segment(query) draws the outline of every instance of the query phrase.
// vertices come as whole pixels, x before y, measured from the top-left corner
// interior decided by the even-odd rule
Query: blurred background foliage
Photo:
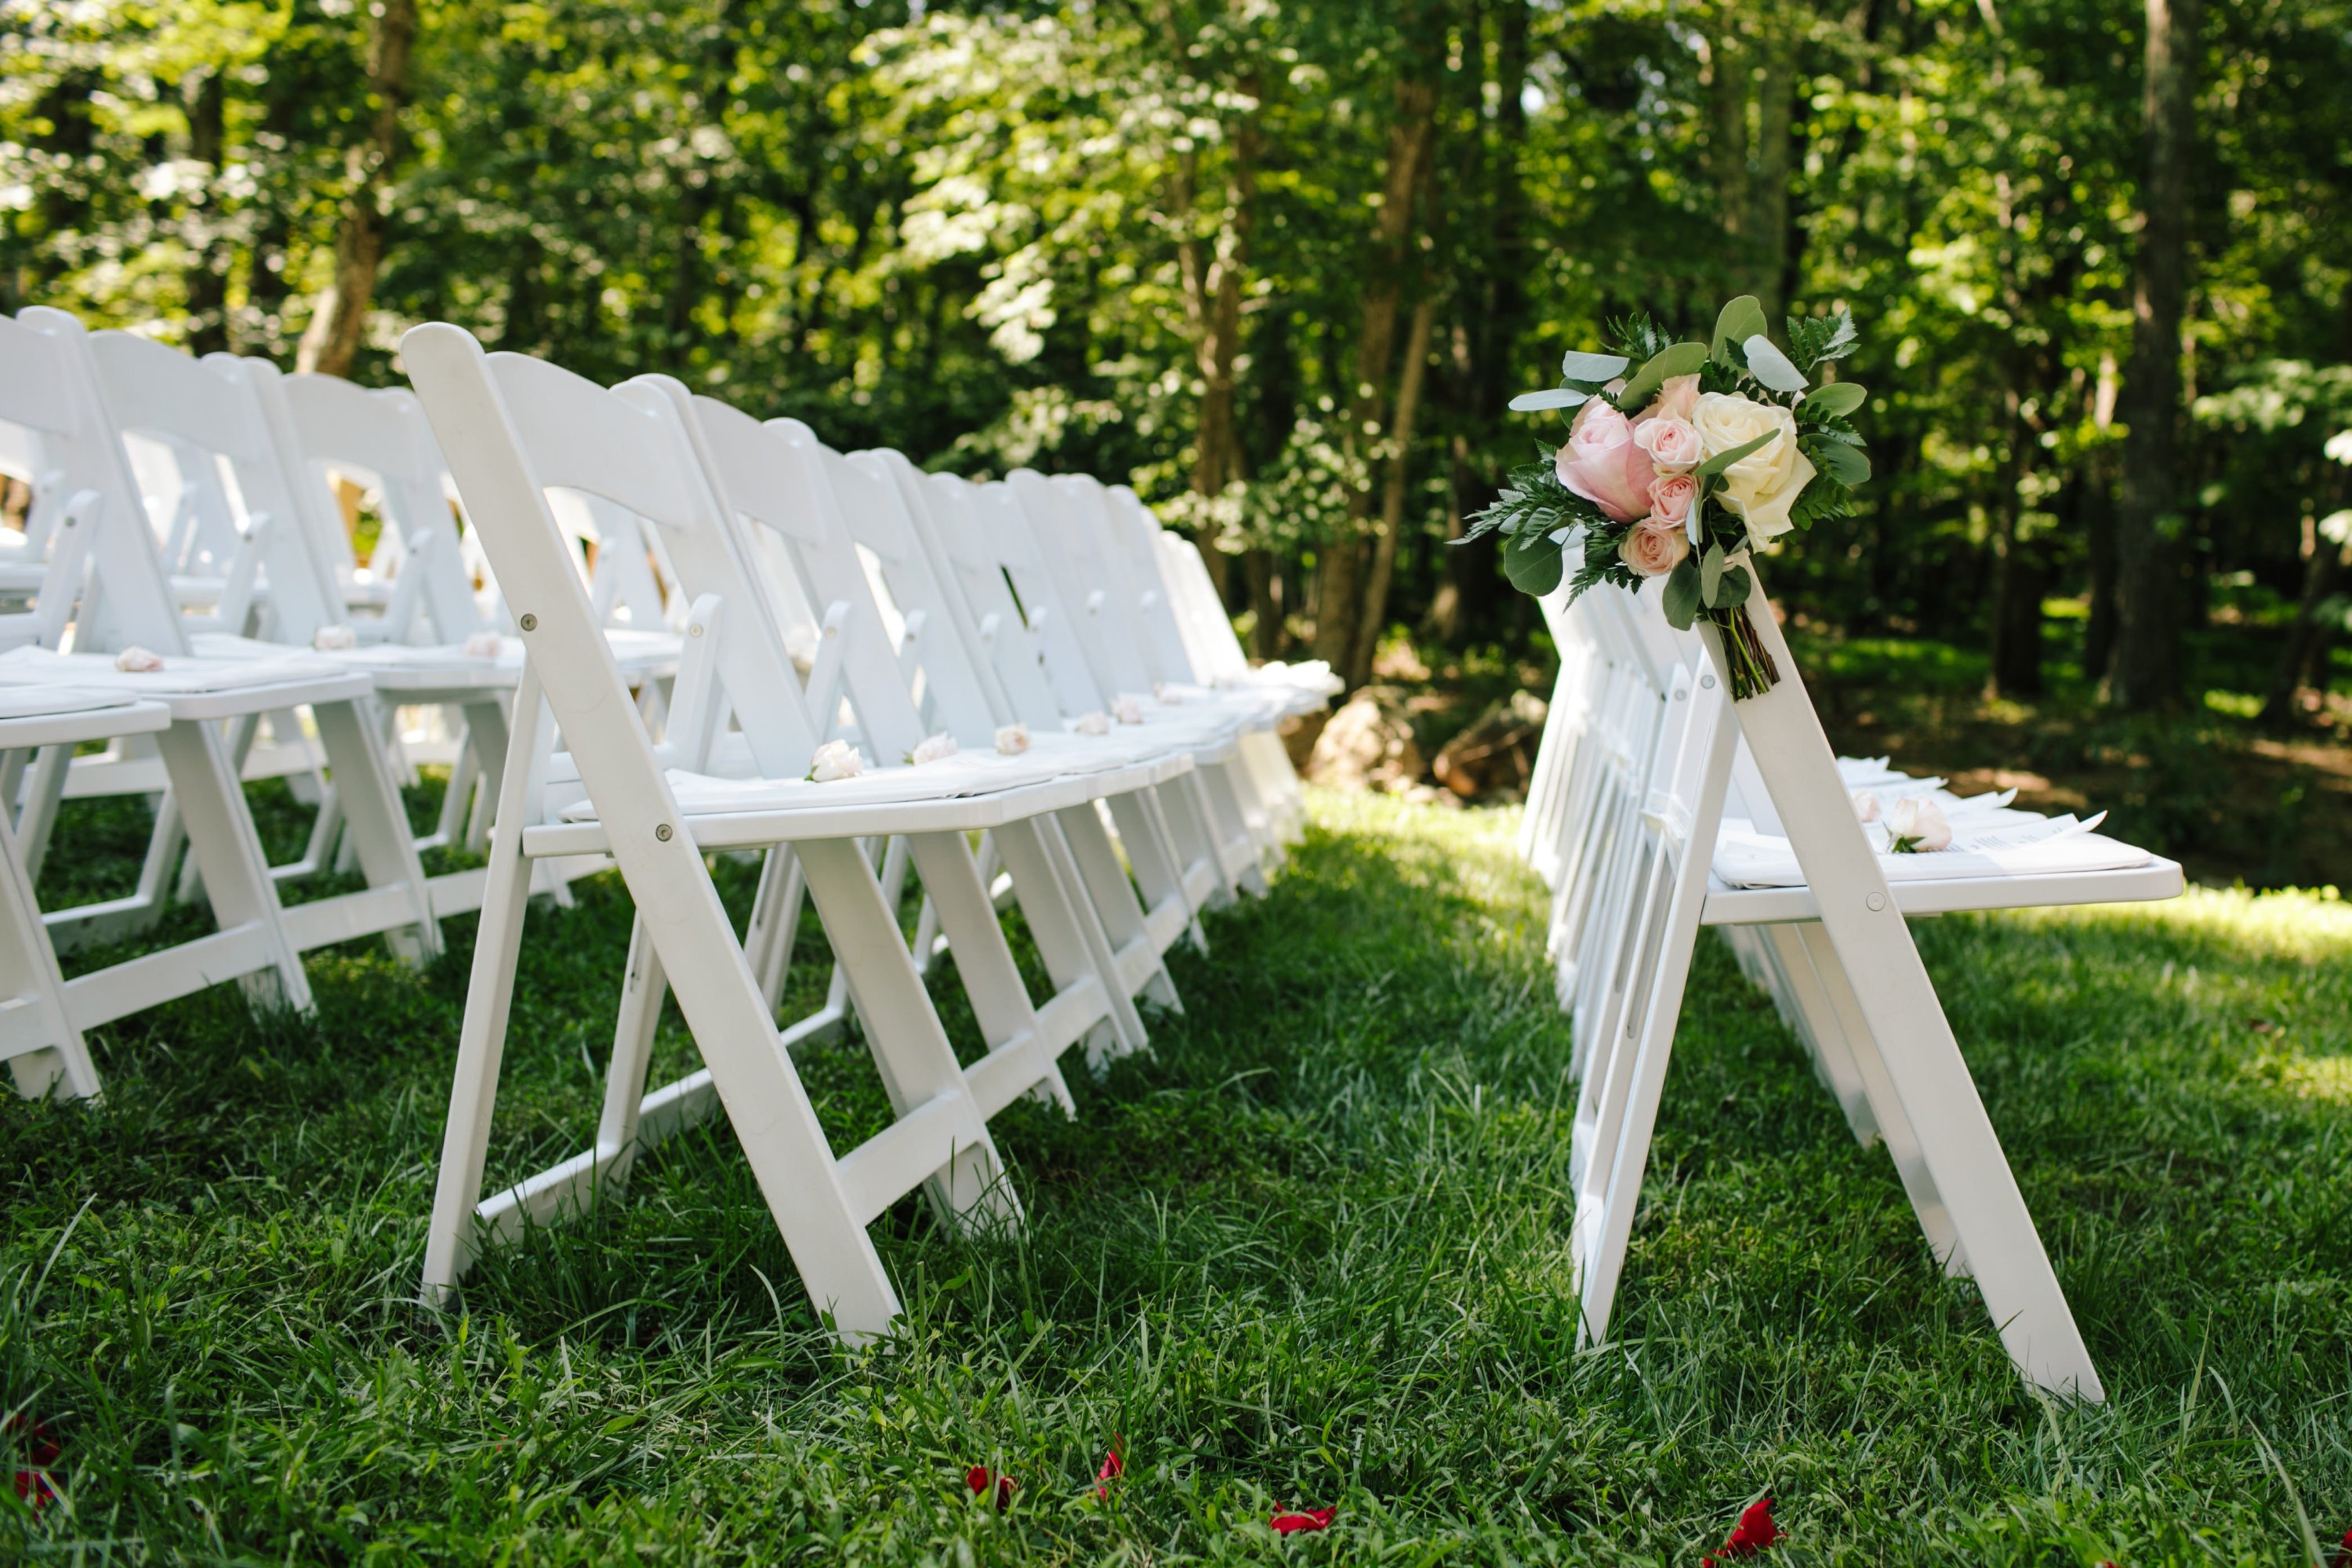
[[[1985,658],[1969,675],[1994,698],[2034,702],[2050,691],[2274,725],[2348,721],[2326,697],[2344,616],[2352,469],[2327,451],[2352,412],[2352,6],[2326,0],[1136,0],[950,5],[896,0],[5,0],[0,44],[0,306],[50,303],[205,351],[226,349],[391,381],[403,329],[436,317],[607,380],[662,367],[761,415],[796,414],[843,447],[883,444],[966,472],[1072,467],[1127,479],[1204,543],[1257,653],[1323,656],[1360,684],[1397,629],[1433,659],[1542,659],[1538,618],[1501,584],[1489,544],[1445,546],[1549,426],[1503,406],[1629,309],[1703,331],[1723,297],[1752,290],[1773,310],[1853,310],[1878,474],[1859,513],[1782,552],[1771,584],[1811,624],[1853,637],[1933,637]]]

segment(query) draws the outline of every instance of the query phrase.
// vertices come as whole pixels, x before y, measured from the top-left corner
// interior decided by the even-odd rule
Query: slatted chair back
[[[1025,558],[1027,569],[1040,579],[1040,595],[1049,591],[1069,618],[1098,686],[1113,693],[1149,697],[1156,679],[1127,611],[1119,605],[1101,559],[1099,541],[1080,524],[1072,498],[1047,477],[1030,469],[1015,469],[1004,482],[1019,502],[1033,544]],[[1005,558],[1025,605],[1033,597],[1009,552]],[[1008,523],[999,535],[1016,531]]]
[[[759,422],[716,400],[702,397],[690,405],[698,441],[734,513],[752,525],[746,554],[772,551],[812,604],[825,605],[827,634],[839,639],[844,677],[867,746],[887,763],[911,754],[935,721],[983,759],[993,752],[995,726],[952,625],[940,614],[915,538],[887,477],[858,469],[793,419]],[[992,841],[1013,874],[1013,890],[1060,999],[1095,986],[1087,1031],[1095,1056],[1144,1045],[1147,1034],[1131,998],[1150,988],[1174,1000],[1154,952],[1148,966],[1122,965],[1118,952],[1142,923],[1135,894],[1108,856],[1081,858],[1065,834],[1066,825],[1089,850],[1103,837],[1089,805],[1047,825],[1027,820],[996,829]],[[993,986],[998,976],[1013,1028],[1029,1005],[1002,933],[992,922],[948,931],[968,989]],[[921,582],[924,602],[902,606],[904,662],[894,653],[859,551],[865,540],[907,583]],[[908,845],[928,889],[941,879],[977,879],[977,870],[961,842],[918,835]],[[918,689],[928,695],[931,721],[917,706]]]
[[[458,542],[461,527],[447,493],[446,471],[420,405],[404,388],[368,389],[331,374],[297,374],[279,382],[300,481],[324,487],[335,476],[362,479],[374,494],[385,533],[399,540],[400,565],[386,621],[395,623],[394,635],[404,636],[405,607],[412,605],[429,623],[436,641],[453,644],[490,627],[479,604]]]
[[[854,454],[851,461],[895,486],[925,567],[921,574],[900,574],[887,559],[882,565],[894,596],[933,604],[953,625],[998,723],[1023,722],[1045,732],[1061,728],[1063,714],[1045,670],[1043,647],[1025,623],[1007,580],[974,515],[979,489],[958,475],[924,475],[899,451],[882,449]]]
[[[310,501],[289,482],[287,466],[254,384],[278,374],[267,362],[216,355],[201,362],[167,346],[121,331],[91,333],[89,345],[106,402],[121,435],[153,438],[217,464],[235,488],[226,501],[236,509],[241,532],[261,527],[260,565],[268,584],[273,639],[307,645],[321,628],[345,622],[341,595],[330,563],[319,551],[319,524]]]

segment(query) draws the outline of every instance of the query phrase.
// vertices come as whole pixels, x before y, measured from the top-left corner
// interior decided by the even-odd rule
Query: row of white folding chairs
[[[841,457],[791,421],[765,426],[656,376],[607,391],[537,360],[484,353],[459,328],[414,331],[403,353],[524,637],[526,661],[428,1249],[426,1295],[445,1295],[478,1247],[612,1191],[654,1136],[716,1101],[734,1122],[813,1300],[846,1335],[880,1332],[898,1305],[865,1227],[918,1185],[956,1223],[1018,1218],[986,1122],[1024,1091],[1067,1102],[1057,1058],[1083,1037],[1103,1053],[1140,1044],[1138,992],[1172,998],[1160,959],[1209,896],[1263,879],[1260,858],[1236,868],[1224,848],[1275,832],[1276,811],[1235,740],[1326,694],[1255,679],[1222,691],[1190,659],[1167,560],[1148,531],[1056,509],[1082,487],[1027,479],[1003,488],[921,477],[892,453]],[[478,1203],[529,864],[540,857],[611,852],[637,906],[639,923],[597,1142],[583,1155]],[[553,496],[584,492],[636,515],[695,605],[667,747],[658,746],[625,701],[576,579],[563,570]],[[811,1021],[778,1029],[773,981],[804,895],[814,903],[897,1118],[887,1131],[836,1159],[786,1049]],[[988,1047],[970,1069],[959,1066],[923,988],[917,960],[891,918],[898,879],[911,861]],[[970,834],[984,831],[1046,953],[1056,994],[1033,1005],[1011,963]],[[706,1070],[645,1095],[645,1048],[665,985],[677,993]],[[767,855],[752,921],[740,942],[718,904],[703,855],[735,848]],[[821,744],[839,738],[845,709],[866,769],[825,783],[806,775]],[[820,633],[805,690],[793,674],[793,631]],[[942,760],[891,765],[942,731],[961,748]],[[1142,897],[1109,852],[1099,807],[1117,823]],[[577,779],[579,799],[545,791],[547,777]],[[568,750],[537,766],[552,724]],[[1139,723],[1088,720],[1105,709]]]
[[[1553,939],[1563,1005],[1571,1011],[1580,1092],[1575,1168],[1580,1285],[1589,1334],[1605,1338],[1688,961],[1699,924],[1724,925],[1749,976],[1769,990],[1864,1141],[1886,1142],[1932,1247],[1952,1271],[1975,1273],[2021,1372],[2035,1382],[2097,1396],[2098,1382],[1900,917],[1951,910],[2168,898],[2180,889],[2180,868],[2143,852],[2083,838],[2078,868],[2011,873],[1966,856],[1940,875],[1933,858],[1914,858],[1890,883],[1846,801],[1850,786],[1929,795],[1939,781],[1905,781],[1871,763],[1834,765],[1776,625],[1764,637],[1786,679],[1773,694],[1736,707],[1726,700],[1699,639],[1666,628],[1654,598],[1606,593],[1546,606],[1562,648],[1562,671],[1531,795],[1522,847],[1555,882]],[[1804,820],[1798,858],[1815,886],[1738,888],[1711,874],[1726,810],[1780,827],[1774,804],[1793,794]],[[2002,802],[1974,803],[1971,823],[2026,818]],[[1877,953],[1862,982],[1845,942]],[[1935,1106],[1925,1128],[1906,1106]],[[1758,754],[1768,753],[1780,778],[1765,777]]]
[[[158,805],[148,855],[129,896],[54,911],[26,902],[5,915],[55,953],[150,933],[173,897],[174,861],[189,847],[180,892],[208,897],[220,930],[65,982],[64,1007],[22,1013],[63,1021],[12,1042],[6,1052],[21,1090],[89,1093],[96,1088],[78,1032],[211,984],[236,979],[299,1009],[310,1003],[299,955],[320,945],[382,931],[400,954],[418,961],[440,950],[439,917],[477,907],[485,878],[479,869],[426,878],[419,853],[437,839],[412,832],[397,790],[402,761],[385,722],[394,703],[447,702],[459,706],[494,769],[505,758],[505,705],[520,671],[520,650],[384,642],[326,654],[304,646],[328,628],[354,629],[316,548],[332,516],[327,467],[369,470],[410,510],[417,537],[453,529],[422,414],[407,393],[371,395],[328,378],[298,377],[293,395],[268,365],[217,356],[205,363],[122,333],[89,334],[64,313],[37,309],[0,326],[0,426],[36,473],[37,528],[5,565],[32,610],[0,619],[0,682],[16,723],[0,738],[0,797],[26,899],[31,900],[61,805],[77,775],[106,773],[110,758],[83,754],[83,742],[107,740],[128,766],[94,790],[149,794]],[[145,444],[213,488],[213,504],[238,508],[242,535],[269,547],[252,558],[252,625],[284,643],[205,630],[170,574],[131,459]],[[331,773],[308,853],[291,866],[269,867],[236,779],[264,721],[301,736],[296,711],[306,712]],[[278,885],[330,865],[340,837],[346,862],[363,873],[365,889],[284,906]],[[432,600],[427,615],[454,626],[469,609],[463,588]],[[640,681],[675,661],[644,638],[630,657]],[[118,655],[144,648],[157,668],[118,668]],[[173,722],[160,732],[143,722],[159,705]],[[150,758],[122,757],[124,742],[152,745]],[[76,739],[39,739],[61,724]]]

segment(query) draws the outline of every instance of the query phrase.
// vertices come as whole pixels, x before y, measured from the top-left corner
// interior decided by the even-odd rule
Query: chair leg
[[[12,999],[16,1007],[30,1009],[37,1022],[31,1033],[43,1044],[30,1049],[18,1048],[7,1059],[16,1091],[26,1098],[90,1099],[100,1093],[100,1079],[81,1035],[66,1014],[62,974],[40,922],[32,878],[22,858],[13,830],[0,813],[0,995]]]
[[[244,979],[249,995],[262,1005],[277,1004],[307,1014],[314,1002],[300,961],[283,926],[280,903],[238,781],[218,736],[205,724],[174,723],[155,737],[172,785],[167,797],[175,826],[184,821],[191,857],[199,865],[205,893],[222,930],[257,923],[269,948],[270,964]],[[151,865],[160,888],[162,869]]]
[[[1090,974],[1100,984],[1108,1012],[1103,1023],[1089,1029],[1087,1037],[1089,1064],[1098,1068],[1113,1056],[1145,1047],[1148,1031],[1123,981],[1108,940],[1089,909],[1083,908],[1078,874],[1058,833],[1034,819],[1005,825],[994,830],[992,838],[1011,877],[1021,910],[1057,993],[1066,992]]]
[[[336,795],[345,812],[361,866],[372,889],[405,884],[415,918],[412,928],[386,931],[387,942],[404,961],[418,964],[442,952],[443,943],[438,923],[432,912],[429,889],[404,807],[362,701],[322,703],[314,710],[319,731],[331,766]]]
[[[975,1112],[962,1070],[913,965],[893,910],[885,904],[871,864],[855,841],[830,838],[798,845],[813,902],[820,914],[894,1110],[902,1118],[933,1103],[971,1119],[959,1127],[953,1153],[927,1179],[926,1187],[943,1219],[958,1226],[1018,1225],[1022,1213],[983,1121]],[[805,1200],[790,1187],[768,1194],[781,1215]],[[969,866],[969,855],[959,836],[950,836],[956,854]],[[695,1026],[708,1060],[712,1053],[702,1026]],[[870,1252],[861,1224],[856,1239]],[[937,873],[942,885],[950,879],[943,865]],[[781,1049],[772,1056],[790,1068]],[[756,1141],[746,1131],[747,1150]]]
[[[1097,809],[1091,803],[1055,814],[1055,822],[1093,913],[1108,941],[1119,984],[1137,994],[1132,977],[1140,971],[1145,976],[1139,992],[1160,1006],[1181,1012],[1181,1004],[1161,956],[1190,920],[1178,887],[1170,887],[1173,875],[1163,867],[1159,877],[1164,889],[1148,914],[1141,903]],[[1154,933],[1154,918],[1168,927],[1165,942]],[[1142,840],[1142,853],[1147,859],[1157,859],[1150,841]]]

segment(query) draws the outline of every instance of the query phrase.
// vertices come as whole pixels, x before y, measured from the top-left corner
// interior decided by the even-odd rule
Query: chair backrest
[[[401,572],[419,574],[419,602],[441,642],[459,642],[487,626],[457,541],[460,528],[446,489],[446,468],[421,405],[412,392],[400,388],[369,389],[331,375],[297,374],[273,383],[294,442],[297,484],[324,488],[333,474],[366,479],[377,499],[383,526],[404,542]]]
[[[1155,551],[1132,549],[1134,528],[1118,514],[1114,492],[1088,474],[1057,476],[1051,483],[1066,502],[1064,510],[1076,543],[1076,566],[1112,593],[1115,615],[1127,626],[1155,680],[1164,684],[1206,684],[1174,622]]]
[[[1099,543],[1077,521],[1070,498],[1043,474],[1018,468],[1005,481],[1019,501],[1035,545],[1034,570],[1074,623],[1076,639],[1099,683],[1108,693],[1148,695],[1157,679],[1097,552]],[[1031,595],[1016,570],[1013,577],[1025,604]]]
[[[936,584],[1001,722],[1019,721],[1041,728],[1058,728],[1064,714],[1045,670],[1044,646],[1025,623],[1009,583],[975,518],[978,491],[970,482],[955,475],[924,475],[901,452],[878,449],[856,455],[852,461],[889,476],[897,487]]]
[[[972,494],[972,511],[1044,654],[1044,668],[1065,713],[1107,710],[1122,689],[1110,682],[1097,667],[1075,613],[1067,607],[1022,503],[1005,480],[977,485]]]
[[[1163,662],[1188,671],[1187,679],[1204,685],[1218,675],[1208,650],[1199,645],[1181,613],[1179,596],[1159,543],[1162,531],[1158,521],[1129,486],[1099,487],[1100,498],[1115,550],[1122,554],[1142,591],[1147,628],[1160,648]]]
[[[345,620],[340,587],[320,548],[322,528],[340,530],[340,519],[320,517],[318,500],[291,481],[290,434],[276,431],[256,384],[278,378],[276,368],[263,361],[214,354],[202,363],[169,347],[121,331],[91,333],[89,342],[103,396],[119,438],[143,436],[217,463],[235,486],[227,503],[238,510],[245,528],[268,519],[261,560],[270,592],[270,634],[283,641],[309,643],[320,629]]]
[[[87,602],[76,627],[76,647],[89,649],[135,642],[163,655],[185,655],[188,647],[178,607],[125,452],[112,424],[97,376],[89,335],[79,319],[64,311],[34,306],[11,321],[0,318],[0,419],[37,434],[65,493],[91,490],[100,499],[91,554],[97,611]]]
[[[763,564],[765,571],[742,574],[747,588],[756,580],[782,645],[779,610],[793,606],[765,599],[774,575],[794,576],[807,603],[846,612],[825,624],[842,641],[842,672],[868,750],[885,763],[898,760],[924,739],[924,726],[832,489],[823,448],[805,426],[793,421],[761,422],[714,398],[696,397],[681,405],[697,450],[702,455],[730,517],[750,525],[739,541],[738,558]],[[690,593],[710,592],[707,584],[685,581]]]

